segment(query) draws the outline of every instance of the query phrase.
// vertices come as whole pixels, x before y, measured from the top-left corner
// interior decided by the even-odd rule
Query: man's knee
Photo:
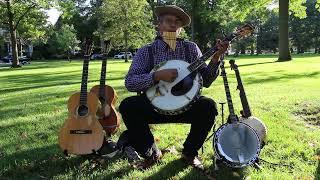
[[[119,106],[119,111],[121,114],[125,114],[129,112],[130,110],[137,105],[137,98],[139,97],[135,96],[130,96],[132,97],[128,97],[122,100]]]
[[[204,111],[209,112],[210,116],[214,119],[215,116],[219,114],[218,113],[216,102],[213,99],[205,97],[203,97],[199,99],[200,103],[199,101],[199,108],[203,110]]]

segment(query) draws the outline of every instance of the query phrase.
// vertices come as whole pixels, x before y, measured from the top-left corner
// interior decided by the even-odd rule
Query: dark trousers
[[[195,102],[194,102],[189,110],[181,114],[177,115],[166,115],[160,114],[153,109],[155,108],[151,105],[149,100],[143,95],[135,96],[129,97],[123,100],[119,106],[119,110],[122,116],[122,118],[128,130],[129,136],[129,143],[143,156],[147,156],[150,154],[150,150],[155,146],[154,142],[154,138],[149,128],[149,124],[174,123],[187,123],[191,124],[191,128],[187,138],[184,145],[183,153],[187,155],[194,156],[198,155],[198,151],[203,144],[206,138],[214,123],[215,116],[218,114],[216,104],[212,99],[202,96]],[[168,134],[170,131],[168,128]]]

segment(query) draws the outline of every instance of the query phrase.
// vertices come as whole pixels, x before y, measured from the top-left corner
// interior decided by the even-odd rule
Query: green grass
[[[67,117],[66,103],[70,95],[80,89],[82,61],[74,61],[70,63],[66,61],[47,61],[45,62],[35,62],[20,69],[0,68],[0,177],[12,179],[77,178],[85,179],[89,178],[146,179],[204,179],[208,178],[190,167],[186,167],[178,154],[166,154],[161,163],[144,172],[132,169],[126,160],[120,156],[102,161],[98,164],[90,158],[74,156],[65,159],[58,146],[57,141],[59,128]],[[320,130],[319,126],[320,112],[320,56],[296,56],[292,62],[275,62],[276,56],[266,56],[240,57],[236,59],[242,78],[253,114],[263,120],[268,128],[268,143],[262,151],[260,157],[270,162],[282,164],[280,166],[262,162],[263,170],[259,171],[251,167],[235,171],[228,168],[223,168],[215,173],[213,169],[213,156],[212,139],[206,142],[204,148],[204,154],[200,154],[210,175],[219,179],[300,179],[320,179],[320,164],[319,160],[320,152]],[[152,130],[160,148],[175,146],[179,152],[191,126],[182,124],[165,124],[163,125],[155,125]],[[124,77],[130,64],[119,61],[108,61],[107,83],[115,88],[119,96],[117,107],[122,99],[135,94],[127,91],[124,86]],[[209,88],[203,90],[203,94],[212,98],[217,102],[225,102],[225,95],[221,77]],[[227,65],[227,70],[232,96],[237,113],[241,108],[240,100],[236,89],[236,82],[234,74]],[[95,61],[90,64],[89,79],[89,88],[99,83],[100,71],[100,62]],[[116,140],[119,135],[125,128],[122,122],[121,130],[112,139]],[[220,114],[216,119],[219,126],[221,119]]]

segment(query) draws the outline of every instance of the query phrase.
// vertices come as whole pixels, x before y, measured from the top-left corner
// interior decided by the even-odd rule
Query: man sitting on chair
[[[129,97],[123,100],[120,105],[119,110],[126,126],[129,139],[129,143],[144,159],[143,168],[147,168],[160,160],[162,154],[155,144],[154,138],[149,128],[149,124],[169,123],[187,123],[191,124],[191,128],[187,138],[183,145],[182,157],[189,164],[195,167],[203,169],[203,165],[198,157],[198,151],[202,146],[206,138],[214,123],[215,117],[218,114],[216,104],[212,99],[202,96],[192,104],[191,108],[181,114],[175,115],[164,115],[157,112],[148,99],[145,94]],[[134,57],[130,68],[125,80],[125,85],[128,90],[132,92],[144,92],[149,88],[161,81],[173,82],[178,75],[177,69],[166,69],[150,73],[154,66],[164,61],[172,59],[178,59],[186,61],[190,63],[196,61],[202,54],[197,44],[177,38],[173,45],[166,40],[163,35],[169,32],[174,32],[178,36],[182,27],[189,25],[191,20],[188,14],[182,9],[174,5],[158,6],[154,9],[158,19],[158,35],[154,42],[139,49]],[[217,51],[208,65],[205,64],[199,71],[203,79],[203,83],[204,87],[209,87],[219,74],[219,61],[220,57],[227,49],[230,43],[218,41],[216,46],[219,50]]]

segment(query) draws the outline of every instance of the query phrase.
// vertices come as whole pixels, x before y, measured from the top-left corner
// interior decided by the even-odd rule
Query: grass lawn
[[[87,157],[74,156],[65,158],[58,146],[57,142],[59,129],[67,117],[67,101],[69,96],[80,89],[82,61],[66,62],[68,61],[56,61],[34,62],[19,69],[12,69],[0,66],[0,179],[35,179],[98,178],[108,179],[112,178],[121,179],[204,179],[209,178],[194,169],[185,166],[179,154],[169,153],[165,155],[161,163],[144,172],[132,169],[126,160],[120,156],[110,159],[100,159],[98,163]],[[213,168],[213,158],[212,138],[205,143],[203,155],[200,151],[204,165],[210,175],[219,179],[241,179],[250,177],[250,179],[320,179],[320,56],[296,56],[292,62],[275,62],[276,56],[267,56],[241,57],[236,59],[253,114],[263,120],[268,128],[268,143],[262,151],[260,157],[265,160],[279,165],[262,162],[263,169],[260,171],[250,167],[240,170],[233,171],[228,168],[223,168],[216,172]],[[167,124],[165,125],[155,125],[152,130],[160,148],[164,148],[174,146],[179,152],[191,126],[183,124]],[[127,91],[124,86],[124,77],[130,64],[119,61],[108,61],[107,83],[115,88],[119,96],[117,108],[122,99],[134,94]],[[225,94],[221,76],[209,88],[203,90],[203,94],[212,98],[217,102],[225,102]],[[236,81],[234,73],[230,69],[227,61],[227,71],[236,113],[242,109],[236,88]],[[89,88],[99,83],[101,62],[93,61],[89,68]],[[122,122],[121,130],[113,137],[114,141],[125,128]],[[220,114],[216,119],[218,126],[222,123]],[[229,114],[226,109],[225,114]]]

